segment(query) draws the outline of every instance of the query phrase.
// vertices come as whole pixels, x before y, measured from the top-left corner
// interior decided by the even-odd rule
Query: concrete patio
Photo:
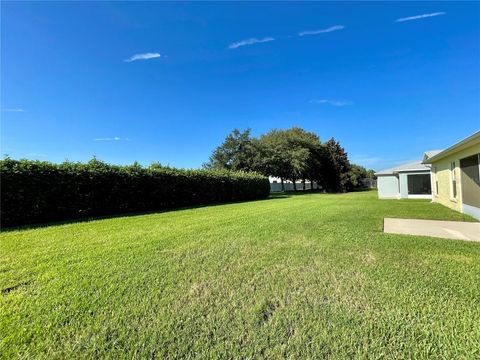
[[[480,241],[480,223],[472,222],[443,221],[431,220],[405,219],[393,218],[384,218],[384,232],[386,233],[427,236],[433,237],[471,241]]]

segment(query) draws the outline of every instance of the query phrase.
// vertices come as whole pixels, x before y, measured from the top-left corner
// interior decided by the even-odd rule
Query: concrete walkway
[[[480,223],[449,221],[423,220],[411,219],[384,218],[384,232],[386,233],[401,234],[425,236],[472,241],[480,241]]]

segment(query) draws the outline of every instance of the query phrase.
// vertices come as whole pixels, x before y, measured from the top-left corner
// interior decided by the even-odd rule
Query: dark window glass
[[[429,174],[417,174],[415,175],[407,175],[408,185],[408,195],[427,195],[431,194],[431,182]]]
[[[466,175],[474,182],[479,185],[480,185],[480,181],[479,160],[479,155],[475,155],[460,160],[460,165],[463,172]]]
[[[460,160],[460,166],[462,174],[461,177],[462,201],[464,204],[480,208],[480,164],[479,166],[480,158],[480,153]]]

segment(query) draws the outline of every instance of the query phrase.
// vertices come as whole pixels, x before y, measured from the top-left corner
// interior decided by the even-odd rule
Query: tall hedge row
[[[4,227],[95,216],[156,210],[170,208],[232,201],[249,200],[266,198],[269,193],[269,183],[267,178],[254,173],[201,170],[182,170],[154,165],[143,167],[137,164],[129,166],[115,166],[94,159],[87,163],[66,162],[61,164],[27,160],[14,160],[8,158],[0,161],[1,185],[1,225]]]

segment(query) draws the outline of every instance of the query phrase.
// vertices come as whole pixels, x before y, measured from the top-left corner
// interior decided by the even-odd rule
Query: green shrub
[[[111,165],[94,159],[86,163],[67,162],[60,164],[27,160],[15,160],[8,158],[0,161],[1,183],[1,225],[5,227],[85,217],[108,215],[129,212],[149,211],[169,208],[234,201],[250,200],[266,198],[269,193],[269,182],[267,178],[254,173],[205,170],[185,170],[162,167],[156,164],[146,167],[136,164],[128,166]]]

